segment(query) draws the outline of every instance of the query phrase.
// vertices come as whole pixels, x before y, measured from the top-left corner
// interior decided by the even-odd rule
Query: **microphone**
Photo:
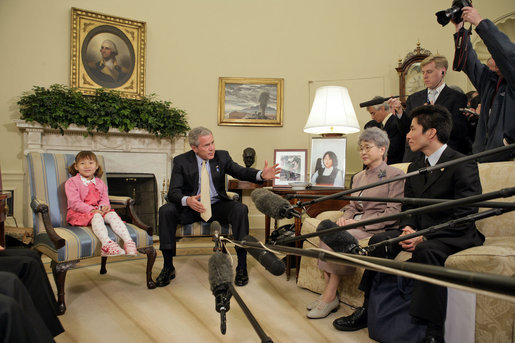
[[[364,102],[360,103],[359,105],[361,108],[366,107],[377,105],[381,104],[390,99],[400,97],[400,95],[396,96],[393,96],[384,98],[380,97]]]
[[[264,188],[254,190],[251,194],[251,198],[260,212],[272,218],[276,219],[293,218],[291,217],[301,218],[301,214],[294,209],[289,202],[280,196]]]
[[[325,234],[321,232],[331,228],[339,227],[336,223],[327,219],[320,222],[316,229],[316,232],[320,233],[320,239],[334,251],[336,252],[356,254],[363,254],[364,250],[359,246],[357,239],[345,230],[336,231],[331,233]]]
[[[220,223],[217,221],[213,221],[210,226],[210,232],[213,237],[213,240],[215,244],[213,251],[221,251],[222,249],[219,235],[222,229]]]
[[[257,248],[245,248],[262,266],[272,274],[276,276],[282,275],[285,271],[285,265],[283,261],[279,259],[276,255],[266,250]],[[250,235],[246,235],[242,240],[243,244],[245,241],[249,242],[258,243],[259,241],[254,237]]]
[[[225,334],[226,330],[226,314],[230,309],[230,299],[232,294],[230,290],[231,282],[232,284],[233,275],[231,263],[228,255],[217,251],[209,258],[208,265],[209,281],[212,293],[215,297],[215,310],[220,313],[221,321],[220,329],[222,334]]]

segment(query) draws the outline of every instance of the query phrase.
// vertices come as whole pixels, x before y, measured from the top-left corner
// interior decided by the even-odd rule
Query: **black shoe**
[[[339,318],[333,321],[333,325],[337,330],[344,331],[356,331],[367,327],[367,308],[363,307],[358,307],[354,312],[354,313],[349,316]]]
[[[162,287],[167,286],[170,282],[171,280],[175,278],[175,268],[171,269],[172,268],[165,268],[167,267],[163,268],[156,280],[156,283],[157,287]]]
[[[249,280],[247,270],[246,268],[237,268],[236,271],[235,284],[238,286],[243,286],[247,284]]]
[[[429,335],[428,335],[421,340],[417,342],[419,343],[443,343],[445,342],[443,338],[435,336]]]

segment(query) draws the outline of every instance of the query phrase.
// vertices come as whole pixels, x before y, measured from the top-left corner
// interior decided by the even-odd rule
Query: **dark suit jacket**
[[[199,173],[196,156],[193,150],[187,152],[175,157],[173,161],[172,173],[168,195],[168,200],[181,206],[181,199],[185,196],[190,196],[198,194],[199,182]],[[227,174],[244,181],[256,182],[256,176],[259,171],[256,169],[243,167],[234,162],[227,151],[223,150],[217,150],[213,159],[209,161],[211,176],[216,190],[221,200],[230,200],[226,192],[225,178]]]
[[[432,171],[428,176],[427,184],[423,175],[419,175],[406,179],[404,194],[406,198],[426,198],[449,199],[458,199],[474,195],[481,194],[482,191],[476,161],[470,161],[447,167],[443,170]],[[438,239],[451,246],[457,247],[461,250],[473,246],[481,245],[485,238],[477,229],[474,223],[469,223],[459,227],[445,229],[425,236],[429,239]],[[477,212],[477,208],[463,207],[458,207],[401,219],[400,228],[408,225],[417,230],[423,229]],[[447,146],[438,162],[438,164],[464,156]],[[410,164],[408,168],[409,173],[425,167],[424,156]],[[417,207],[412,205],[403,205],[403,211]]]
[[[466,95],[445,85],[435,103],[448,109],[451,113],[453,125],[448,145],[455,150],[464,154],[470,154],[471,152],[472,143],[467,134],[468,130],[468,124],[467,119],[459,110],[459,108],[463,108],[467,106],[467,99]],[[406,107],[404,115],[408,114],[409,118],[411,118],[411,111],[415,108],[423,105],[428,102],[428,90],[427,88],[409,96],[406,103]],[[407,154],[411,158],[403,160],[407,161],[413,161],[415,156],[407,145]],[[409,131],[409,127],[411,121],[409,121],[408,128],[403,130]],[[407,121],[404,121],[402,125],[406,125]]]
[[[390,141],[390,145],[387,154],[387,162],[389,165],[402,162],[405,148],[407,129],[406,131],[405,126],[399,124],[400,120],[396,119],[396,115],[393,113],[384,125],[383,129],[387,134]]]

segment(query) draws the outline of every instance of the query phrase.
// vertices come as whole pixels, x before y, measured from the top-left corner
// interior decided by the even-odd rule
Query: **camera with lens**
[[[472,7],[472,1],[468,0],[453,0],[451,8],[444,10],[440,11],[436,13],[438,23],[444,26],[448,24],[451,20],[456,24],[462,21],[461,15],[462,17],[462,7]]]

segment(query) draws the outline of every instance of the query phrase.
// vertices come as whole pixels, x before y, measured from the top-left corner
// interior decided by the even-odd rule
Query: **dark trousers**
[[[174,257],[176,254],[176,229],[178,224],[190,224],[195,222],[202,221],[200,214],[188,207],[178,206],[174,203],[167,203],[160,207],[159,212],[159,228],[160,250],[171,250]],[[212,204],[212,216],[208,222],[217,221],[222,224],[231,224],[234,239],[241,240],[249,233],[248,209],[246,205],[238,201],[229,201],[223,200]]]
[[[53,337],[35,306],[29,293],[21,281],[15,274],[8,272],[0,271],[0,342],[54,342]]]
[[[64,330],[57,316],[57,305],[54,293],[52,289],[39,254],[33,250],[27,249],[7,249],[0,252],[0,271],[6,271],[14,274],[20,279],[27,290],[38,312],[49,330],[54,337],[63,332]]]
[[[428,283],[414,280],[414,289],[411,301],[410,310],[411,315],[427,322],[443,327],[445,321],[447,302],[447,288]],[[460,250],[460,249],[448,245],[436,239],[432,239],[421,242],[417,245],[410,261],[425,264],[443,266],[448,256]],[[398,243],[391,246],[379,248],[373,251],[370,256],[394,259],[401,249]],[[365,270],[359,287],[368,297],[372,284],[372,280],[377,272],[368,270]],[[399,236],[402,230],[389,230],[375,235],[369,240],[369,245],[380,242],[387,239]]]

